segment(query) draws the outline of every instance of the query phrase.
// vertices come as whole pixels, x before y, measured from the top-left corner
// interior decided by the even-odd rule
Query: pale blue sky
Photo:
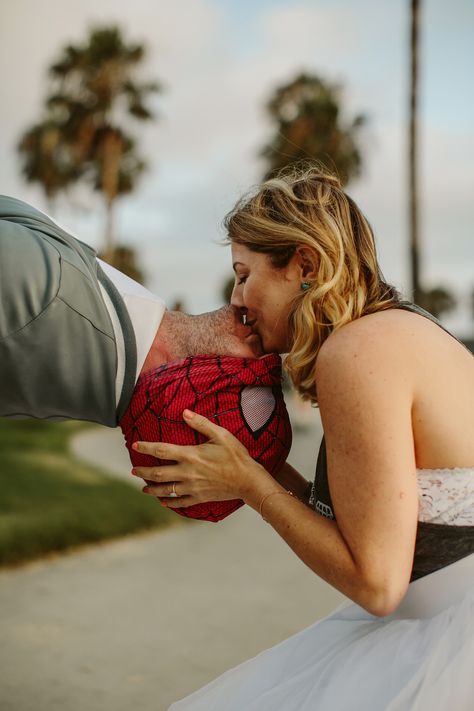
[[[181,295],[193,313],[219,306],[219,290],[229,271],[229,252],[213,243],[221,236],[219,222],[241,192],[260,179],[263,168],[256,155],[269,136],[269,126],[262,109],[273,88],[303,70],[343,83],[345,113],[366,112],[370,121],[364,137],[365,168],[362,178],[347,188],[367,214],[376,231],[382,268],[388,278],[404,289],[407,285],[406,206],[406,142],[409,0],[176,0],[172,3],[154,0],[9,0],[0,7],[0,81],[2,88],[2,130],[0,134],[0,190],[45,206],[39,191],[21,183],[14,148],[20,131],[35,119],[45,88],[45,69],[66,41],[80,41],[91,23],[115,21],[122,25],[129,40],[144,40],[151,51],[144,73],[162,80],[167,90],[155,100],[161,121],[137,129],[140,145],[151,166],[135,196],[122,200],[116,220],[119,237],[134,244],[141,254],[150,287],[169,302]],[[424,0],[421,46],[420,127],[422,131],[420,149],[422,229],[427,284],[445,282],[466,301],[468,288],[474,285],[474,212],[471,205],[474,188],[474,101],[471,76],[474,65],[474,3],[470,0]],[[56,217],[96,247],[101,242],[101,204],[84,189],[59,204]],[[469,332],[467,316],[461,312],[447,323]]]

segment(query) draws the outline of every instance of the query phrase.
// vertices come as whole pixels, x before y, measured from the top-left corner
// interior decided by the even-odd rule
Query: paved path
[[[0,573],[0,709],[9,711],[165,711],[169,704],[236,664],[306,626],[335,608],[343,598],[309,571],[254,512],[244,507],[220,524],[194,523],[151,534],[133,536]],[[81,435],[74,445],[83,457],[95,463],[111,462],[111,453],[119,452],[113,462],[114,474],[129,475],[128,457],[116,431],[100,429]],[[321,430],[315,420],[309,430],[296,434],[290,461],[310,478]]]

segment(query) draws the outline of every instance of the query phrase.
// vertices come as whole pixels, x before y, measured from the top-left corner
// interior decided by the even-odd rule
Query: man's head
[[[263,353],[259,337],[253,334],[251,329],[243,324],[239,310],[232,306],[228,305],[214,311],[197,315],[191,315],[175,311],[166,311],[164,315],[153,344],[142,368],[141,374],[167,363],[191,356],[205,354],[230,356],[244,358],[259,358]]]
[[[244,324],[240,310],[230,304],[217,310],[192,317],[194,321],[194,336],[201,345],[200,353],[214,354],[246,358],[257,358],[263,355],[261,343],[259,336],[253,333],[251,328]],[[202,344],[207,341],[209,348],[203,352]]]

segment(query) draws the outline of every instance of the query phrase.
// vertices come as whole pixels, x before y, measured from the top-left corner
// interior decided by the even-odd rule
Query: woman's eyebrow
[[[238,265],[243,266],[245,266],[245,264],[241,262],[235,261],[237,262],[234,262],[232,266],[233,266],[233,270],[235,271],[236,270],[236,266]]]

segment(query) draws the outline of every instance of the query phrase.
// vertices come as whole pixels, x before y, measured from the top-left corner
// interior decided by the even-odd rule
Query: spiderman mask
[[[210,355],[189,357],[166,364],[141,376],[137,382],[131,402],[120,422],[132,464],[136,466],[157,466],[171,463],[131,450],[134,441],[159,441],[182,445],[201,444],[206,438],[188,426],[182,418],[183,409],[188,408],[227,429],[247,448],[251,457],[260,463],[270,474],[274,474],[286,460],[291,446],[291,427],[281,388],[281,359],[277,354],[271,354],[259,359],[240,358]],[[178,514],[192,518],[216,522],[237,510],[244,502],[240,500],[216,501],[173,509]]]

